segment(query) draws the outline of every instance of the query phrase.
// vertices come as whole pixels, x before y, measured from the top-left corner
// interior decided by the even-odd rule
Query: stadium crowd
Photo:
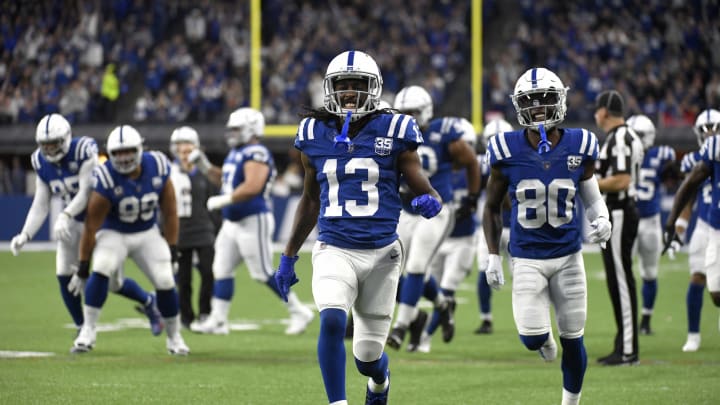
[[[720,13],[720,6],[715,2],[691,1],[675,1],[669,2],[632,0],[608,2],[567,2],[552,0],[522,0],[520,22],[504,46],[487,57],[486,108],[504,112],[506,117],[514,116],[513,106],[507,101],[515,80],[527,66],[544,66],[556,72],[572,90],[568,96],[568,121],[591,122],[593,110],[589,107],[602,89],[615,88],[627,96],[627,110],[648,115],[662,126],[691,125],[702,108],[720,105],[720,76],[717,72],[720,61],[720,52],[714,51],[720,47],[720,28],[713,18]]]

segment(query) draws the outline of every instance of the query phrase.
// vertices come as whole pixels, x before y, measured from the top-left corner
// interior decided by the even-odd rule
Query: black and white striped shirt
[[[631,181],[629,187],[625,190],[618,192],[613,192],[605,193],[605,200],[609,209],[618,208],[623,206],[627,203],[635,200],[636,191],[635,187],[638,179],[639,168],[642,163],[644,152],[642,143],[638,135],[630,128],[624,124],[611,130],[607,135],[605,141],[600,150],[599,158],[596,162],[596,172],[603,178],[609,177],[617,174],[628,173],[631,175]]]

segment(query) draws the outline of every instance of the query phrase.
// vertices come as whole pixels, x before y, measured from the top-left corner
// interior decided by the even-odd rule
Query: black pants
[[[606,274],[608,290],[613,307],[617,330],[614,345],[614,353],[629,355],[638,354],[637,314],[638,314],[636,282],[632,268],[632,250],[637,234],[639,216],[634,204],[629,204],[624,207],[615,209],[610,208],[610,218],[613,228],[611,237],[602,253],[603,260]]]
[[[199,299],[198,314],[210,314],[214,279],[212,271],[212,265],[214,257],[214,247],[210,245],[208,246],[180,249],[179,248],[178,271],[176,278],[178,289],[181,322],[187,326],[195,319],[195,315],[192,304],[192,267],[193,251],[197,252],[198,259],[198,263],[197,267],[200,273],[201,277]]]

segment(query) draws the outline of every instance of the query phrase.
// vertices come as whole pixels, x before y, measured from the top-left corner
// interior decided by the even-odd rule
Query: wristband
[[[87,279],[89,276],[89,269],[90,265],[88,260],[84,260],[86,261],[80,261],[79,264],[77,272],[78,277],[79,277],[83,279]]]

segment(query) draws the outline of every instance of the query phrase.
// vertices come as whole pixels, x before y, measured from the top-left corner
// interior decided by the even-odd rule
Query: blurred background
[[[305,108],[323,106],[322,82],[327,63],[338,53],[352,48],[366,51],[377,59],[384,79],[383,99],[392,102],[395,92],[413,83],[425,87],[434,98],[436,115],[462,116],[471,120],[479,132],[487,120],[500,116],[517,126],[509,96],[519,75],[532,66],[544,66],[554,71],[570,89],[566,125],[589,128],[603,138],[593,120],[592,101],[601,90],[615,87],[625,95],[629,114],[646,113],[658,127],[657,142],[674,146],[679,156],[698,147],[691,126],[701,109],[720,106],[720,4],[713,0],[582,0],[573,2],[550,0],[386,0],[379,2],[352,0],[301,1],[265,0],[226,1],[222,0],[49,0],[27,1],[0,0],[0,211],[26,213],[35,183],[28,155],[35,149],[34,126],[45,113],[62,113],[73,125],[74,136],[94,136],[101,148],[109,131],[118,124],[133,124],[145,138],[147,147],[167,152],[170,133],[179,125],[195,126],[212,161],[219,164],[227,151],[223,137],[225,122],[230,111],[248,105],[262,110],[269,125],[265,141],[274,153],[281,173],[292,159],[292,142],[299,113]],[[11,225],[0,239],[7,239],[22,226]]]

